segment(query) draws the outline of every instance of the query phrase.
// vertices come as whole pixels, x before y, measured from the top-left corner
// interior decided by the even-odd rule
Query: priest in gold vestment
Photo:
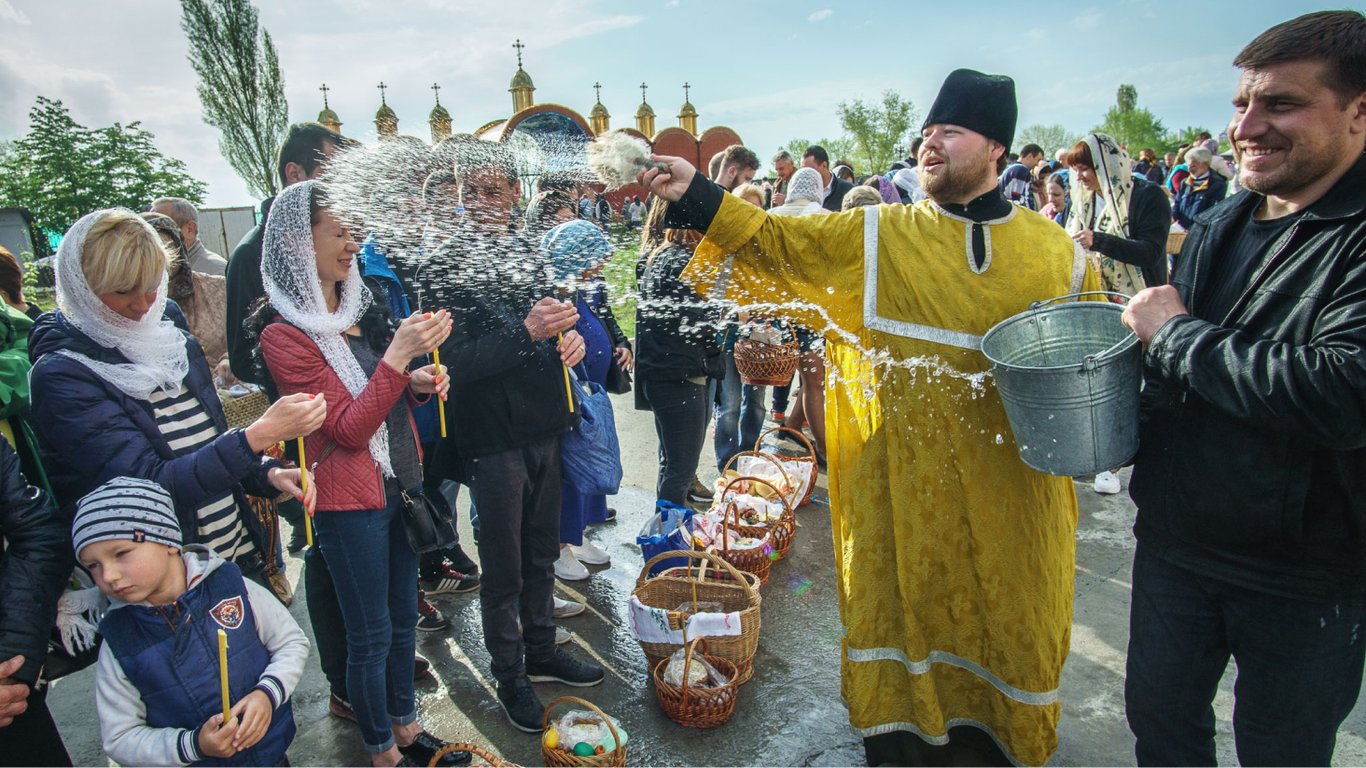
[[[1008,204],[996,188],[996,166],[1013,138],[1016,109],[1013,80],[960,69],[948,77],[924,125],[919,169],[929,199],[913,205],[880,205],[822,217],[778,218],[721,191],[679,158],[658,156],[670,171],[646,170],[639,180],[671,204],[667,224],[706,232],[684,276],[702,293],[791,318],[810,329],[823,329],[828,368],[826,410],[831,510],[842,625],[842,689],[854,729],[864,738],[869,764],[1044,764],[1057,746],[1060,676],[1068,650],[1072,614],[1077,506],[1071,479],[1037,473],[1022,462],[979,344],[982,333],[1037,300],[1099,288],[1095,273],[1063,229],[1037,213]]]

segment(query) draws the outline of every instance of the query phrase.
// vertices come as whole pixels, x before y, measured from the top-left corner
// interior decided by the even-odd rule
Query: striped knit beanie
[[[85,546],[101,541],[126,539],[136,542],[154,542],[175,547],[182,547],[182,538],[171,495],[158,484],[145,480],[119,476],[103,484],[77,501],[72,530],[74,552],[78,555]]]

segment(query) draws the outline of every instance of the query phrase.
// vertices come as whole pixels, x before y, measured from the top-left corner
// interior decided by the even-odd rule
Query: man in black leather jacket
[[[70,760],[45,702],[45,688],[39,681],[55,619],[57,602],[75,562],[72,555],[69,532],[46,493],[28,484],[20,471],[19,458],[7,441],[0,438],[0,642],[0,757],[8,765],[71,765]]]
[[[1363,669],[1366,615],[1366,158],[1366,17],[1354,11],[1312,13],[1265,31],[1234,59],[1242,71],[1230,133],[1246,191],[1197,217],[1170,284],[1135,295],[1124,317],[1145,345],[1146,405],[1130,494],[1138,506],[1126,702],[1139,764],[1215,765],[1213,698],[1231,654],[1238,666],[1233,730],[1242,764],[1328,765],[1338,730],[1357,700]]]

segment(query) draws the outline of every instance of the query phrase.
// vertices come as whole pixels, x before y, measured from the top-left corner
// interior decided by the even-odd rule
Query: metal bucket
[[[1029,309],[997,324],[982,339],[982,351],[991,363],[994,378],[1024,464],[1044,473],[1066,476],[1088,475],[1122,466],[1134,456],[1138,447],[1138,415],[1141,380],[1141,347],[1136,336],[1121,323],[1122,307],[1110,302],[1064,301],[1090,295],[1125,296],[1107,292],[1086,292],[1033,303]]]

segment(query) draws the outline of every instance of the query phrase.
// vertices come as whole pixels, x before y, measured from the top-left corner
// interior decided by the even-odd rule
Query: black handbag
[[[606,376],[605,387],[607,393],[621,395],[632,391],[632,379],[630,373],[625,370],[614,354]]]
[[[436,503],[424,493],[420,491],[409,492],[400,490],[402,502],[400,508],[409,545],[415,553],[420,555],[452,547],[458,541],[453,514],[448,505]]]

